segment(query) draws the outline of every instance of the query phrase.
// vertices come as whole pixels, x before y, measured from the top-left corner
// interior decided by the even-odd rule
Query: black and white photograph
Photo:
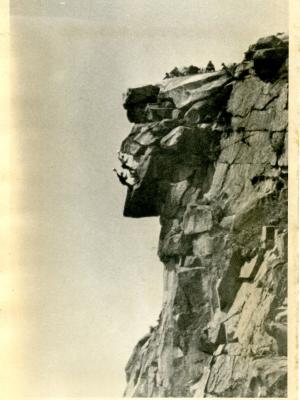
[[[9,266],[0,271],[0,280],[6,289],[0,303],[2,324],[8,330],[1,340],[6,362],[1,375],[4,399],[44,400],[120,398],[124,397],[163,398],[297,398],[297,297],[297,244],[290,243],[297,238],[297,182],[291,183],[290,173],[297,178],[298,122],[290,122],[295,105],[293,96],[300,86],[290,85],[300,48],[292,31],[297,28],[290,1],[283,0],[9,0],[10,149],[9,156],[9,188],[8,207],[11,216],[6,258]]]

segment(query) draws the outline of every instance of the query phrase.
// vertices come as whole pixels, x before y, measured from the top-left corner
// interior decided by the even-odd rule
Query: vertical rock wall
[[[249,48],[242,63],[223,67],[220,71],[168,79],[159,84],[129,90],[124,99],[124,105],[130,121],[134,123],[131,132],[122,144],[119,156],[123,169],[119,174],[120,181],[128,187],[124,216],[131,217],[159,216],[161,225],[158,254],[164,265],[164,298],[158,324],[136,345],[126,367],[127,385],[125,397],[286,397],[287,373],[287,183],[288,165],[287,161],[288,141],[287,131],[288,117],[288,38],[281,34],[260,39]]]

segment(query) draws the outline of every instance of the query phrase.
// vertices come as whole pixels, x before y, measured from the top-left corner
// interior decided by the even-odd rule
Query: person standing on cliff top
[[[214,65],[211,60],[210,60],[207,65],[205,69],[206,74],[207,73],[211,72],[215,72],[215,68]]]

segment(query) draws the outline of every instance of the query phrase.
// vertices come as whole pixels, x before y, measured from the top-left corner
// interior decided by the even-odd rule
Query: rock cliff
[[[119,153],[122,169],[118,174],[120,181],[128,187],[124,216],[135,217],[159,216],[161,225],[158,253],[164,265],[164,295],[162,308],[157,325],[137,343],[126,367],[127,385],[125,397],[286,397],[287,377],[287,218],[288,134],[288,37],[282,33],[260,39],[248,48],[242,63],[225,66],[219,71],[164,79],[162,83],[128,90],[124,98],[124,105],[130,122],[134,123],[129,135],[123,142]]]

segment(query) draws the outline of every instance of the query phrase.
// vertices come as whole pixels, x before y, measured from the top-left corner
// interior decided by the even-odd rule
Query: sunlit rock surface
[[[127,385],[124,396],[134,397],[286,397],[287,375],[287,188],[288,166],[287,162],[288,140],[287,132],[288,118],[288,38],[284,33],[260,39],[246,51],[244,60],[215,72],[165,79],[162,83],[129,90],[124,99],[124,106],[133,125],[130,134],[121,144],[120,155],[124,175],[129,183],[124,213],[128,217],[159,216],[161,225],[158,253],[164,265],[164,299],[157,325],[138,342],[126,367]]]

